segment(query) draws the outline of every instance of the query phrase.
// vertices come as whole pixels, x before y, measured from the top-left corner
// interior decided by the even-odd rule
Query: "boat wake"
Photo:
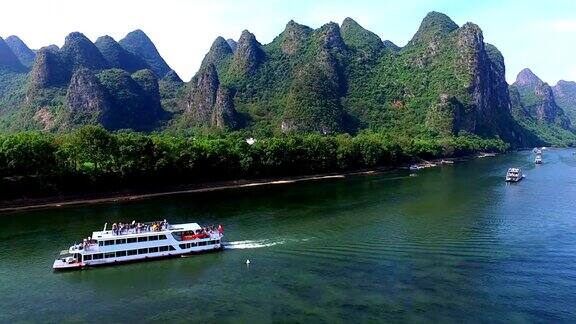
[[[277,245],[284,244],[286,240],[277,240],[266,239],[262,240],[247,240],[243,241],[225,242],[223,245],[225,249],[251,249],[269,247]]]

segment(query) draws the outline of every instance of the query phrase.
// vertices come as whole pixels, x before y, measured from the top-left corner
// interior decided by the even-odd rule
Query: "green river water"
[[[416,176],[410,177],[408,171],[397,171],[384,174],[159,198],[129,203],[85,206],[4,214],[0,216],[0,322],[105,322],[154,321],[223,323],[250,322],[449,322],[576,322],[576,157],[573,150],[547,150],[544,155],[544,165],[534,165],[532,152],[515,153],[418,171]],[[222,252],[190,257],[56,273],[50,267],[58,252],[110,223],[120,220],[150,221],[165,218],[172,223],[224,224],[227,248]],[[503,180],[507,167],[521,166],[527,178],[518,184],[506,184]]]

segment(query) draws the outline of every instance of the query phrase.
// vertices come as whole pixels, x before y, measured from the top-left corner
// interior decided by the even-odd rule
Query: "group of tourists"
[[[150,223],[137,223],[134,221],[131,223],[114,223],[112,226],[112,231],[114,235],[132,234],[150,232],[160,231],[167,230],[169,225],[167,221],[163,220],[164,221],[158,221]]]
[[[196,234],[202,234],[200,233],[208,234],[212,234],[216,232],[217,230],[219,233],[223,233],[224,230],[222,225],[218,225],[217,227],[214,225],[209,225],[211,226],[204,227],[201,229],[196,231]]]

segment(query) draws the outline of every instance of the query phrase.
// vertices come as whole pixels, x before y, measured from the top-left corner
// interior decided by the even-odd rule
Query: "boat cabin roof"
[[[197,223],[187,223],[183,224],[170,224],[167,229],[163,230],[159,230],[155,231],[151,230],[148,231],[144,230],[137,232],[134,230],[130,230],[121,234],[115,234],[112,230],[100,231],[94,231],[92,235],[92,239],[100,240],[105,239],[110,239],[132,237],[147,236],[151,234],[163,234],[170,233],[174,231],[193,231],[200,230],[203,228]]]

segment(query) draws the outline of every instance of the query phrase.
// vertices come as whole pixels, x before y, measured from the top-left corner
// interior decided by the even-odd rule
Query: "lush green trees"
[[[317,134],[287,134],[275,137],[259,138],[251,145],[247,143],[243,133],[233,133],[178,135],[163,133],[147,135],[141,133],[127,132],[110,133],[97,126],[84,126],[70,133],[57,135],[35,132],[25,132],[0,136],[0,188],[14,197],[39,188],[49,194],[56,192],[82,192],[93,190],[101,191],[145,186],[149,188],[158,186],[246,178],[298,175],[333,172],[391,165],[426,158],[463,155],[478,151],[504,151],[509,147],[499,139],[484,139],[471,135],[440,138],[422,138],[394,137],[376,132],[365,132],[353,137],[347,134],[328,136]]]
[[[56,146],[54,142],[54,138],[50,135],[44,134],[37,132],[24,132],[8,136],[0,137],[0,175],[4,176],[21,175],[34,175],[49,174],[53,172],[56,164]]]

